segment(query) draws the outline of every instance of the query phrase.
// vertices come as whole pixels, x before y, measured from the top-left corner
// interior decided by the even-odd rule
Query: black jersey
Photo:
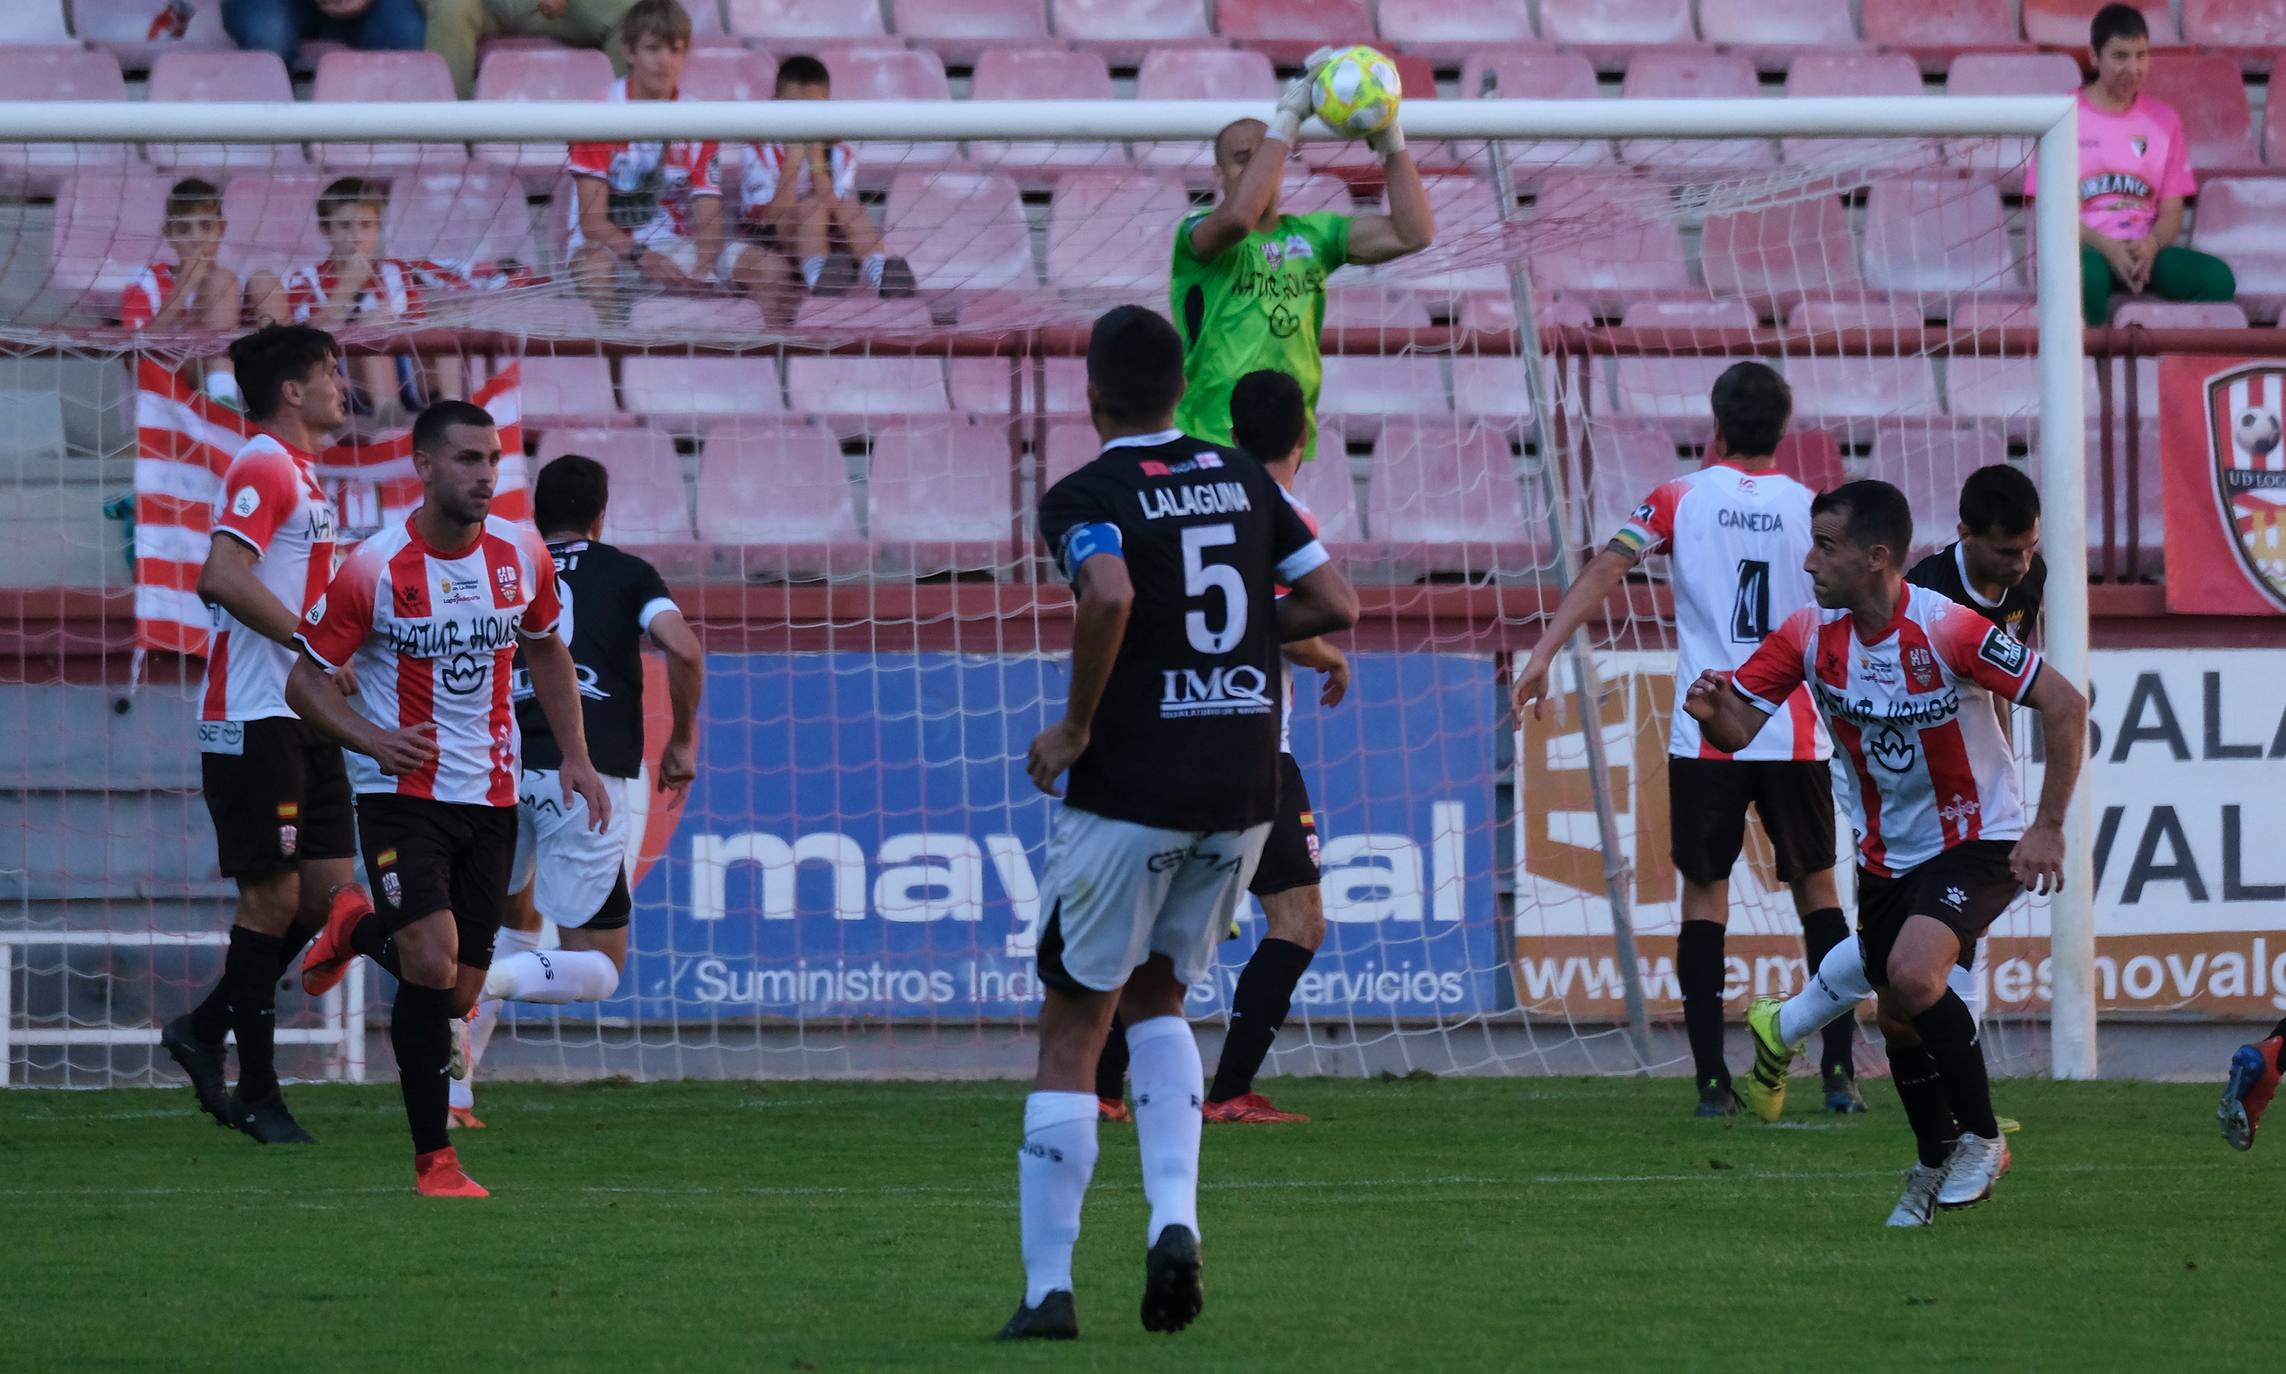
[[[1085,750],[1069,771],[1068,803],[1096,814],[1160,828],[1206,832],[1241,830],[1271,820],[1276,804],[1282,664],[1274,611],[1276,586],[1291,584],[1328,560],[1314,535],[1257,462],[1243,453],[1170,431],[1113,440],[1096,460],[1058,482],[1040,501],[1040,535],[1068,579],[1097,552],[1123,556],[1134,588],[1134,606]]]
[[[2027,576],[2016,587],[2009,589],[1997,603],[1988,603],[1966,582],[1960,545],[1956,541],[1923,559],[1908,572],[1907,582],[1934,590],[1983,616],[2023,643],[2036,642],[2043,602],[2046,571],[2044,560],[2035,552]]]
[[[577,670],[587,744],[592,762],[601,774],[625,778],[637,777],[643,760],[642,641],[654,616],[675,606],[660,575],[647,561],[599,541],[571,540],[548,544],[557,572],[563,608],[560,629],[569,644]],[[523,767],[537,770],[561,767],[561,751],[533,694],[522,650],[518,652],[512,692],[523,741]]]

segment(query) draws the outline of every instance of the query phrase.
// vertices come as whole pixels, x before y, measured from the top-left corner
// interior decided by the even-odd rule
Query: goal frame
[[[1404,111],[1408,133],[1423,140],[2019,137],[2035,140],[2038,160],[2032,210],[2040,403],[2039,468],[2049,531],[2045,657],[2085,692],[2090,678],[2077,196],[2077,99],[2070,96],[1872,98],[1421,101]],[[0,143],[185,143],[558,142],[691,139],[735,141],[991,140],[1208,140],[1229,122],[1269,112],[1257,101],[1043,101],[185,103],[0,101]],[[2064,884],[2051,909],[2051,1073],[2058,1079],[2092,1079],[2098,1072],[2094,976],[2093,805],[2084,785],[2069,808]],[[1302,129],[1304,140],[1331,141],[1339,136],[1313,120]]]

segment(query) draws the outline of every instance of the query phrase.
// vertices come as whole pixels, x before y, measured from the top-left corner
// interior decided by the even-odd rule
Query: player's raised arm
[[[1189,251],[1200,261],[1211,261],[1255,231],[1274,209],[1282,183],[1285,162],[1297,139],[1300,122],[1312,114],[1310,70],[1285,87],[1270,125],[1248,118],[1225,127],[1214,140],[1215,163],[1222,172],[1225,193],[1215,207],[1188,229]],[[1234,183],[1227,169],[1239,172]]]
[[[1555,657],[1588,618],[1599,610],[1640,559],[1638,553],[1616,540],[1593,556],[1565,593],[1523,666],[1517,672],[1512,688],[1512,709],[1519,720],[1529,708],[1534,719],[1546,719],[1549,678]]]
[[[1417,166],[1404,147],[1401,129],[1395,121],[1386,130],[1366,140],[1383,159],[1390,213],[1354,216],[1348,237],[1348,262],[1361,265],[1377,264],[1422,251],[1432,243],[1436,230],[1434,213]],[[1394,146],[1384,152],[1384,144],[1392,141]]]

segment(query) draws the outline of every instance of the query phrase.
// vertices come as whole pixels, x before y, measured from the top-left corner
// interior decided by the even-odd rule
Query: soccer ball
[[[2237,416],[2234,426],[2235,441],[2240,450],[2252,457],[2264,457],[2277,448],[2281,439],[2281,421],[2279,415],[2272,411],[2260,409],[2246,409]]]
[[[1373,48],[1361,45],[1340,50],[1318,71],[1313,88],[1313,105],[1318,118],[1334,131],[1359,139],[1379,132],[1396,119],[1402,94],[1400,78],[1391,57]]]

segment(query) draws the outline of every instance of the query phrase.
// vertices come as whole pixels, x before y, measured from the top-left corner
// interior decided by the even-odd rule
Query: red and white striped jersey
[[[1661,484],[1636,509],[1612,540],[1640,557],[1666,549],[1672,554],[1672,586],[1677,626],[1677,699],[1703,671],[1735,671],[1787,614],[1814,601],[1813,588],[1801,565],[1810,547],[1810,490],[1775,471],[1747,472],[1727,462],[1710,461],[1699,469]],[[1831,758],[1832,745],[1805,692],[1788,696],[1785,709],[1746,750],[1732,757],[1705,744],[1697,722],[1680,709],[1671,712],[1669,754],[1682,758],[1816,761]]]
[[[764,213],[777,194],[788,154],[784,143],[749,143],[740,150],[737,184],[741,222],[754,229],[763,226]],[[835,143],[828,149],[828,165],[834,196],[846,200],[854,194],[857,156],[851,144]],[[797,196],[812,194],[812,171],[807,162],[795,168]]]
[[[380,259],[374,263],[372,273],[355,301],[351,316],[380,313],[396,319],[413,319],[423,314],[430,296],[446,291],[471,288],[472,284],[460,267],[421,260]],[[294,322],[305,322],[342,289],[340,275],[331,259],[294,268],[284,278],[289,314]]]
[[[133,331],[147,328],[173,293],[176,285],[176,264],[154,261],[122,290],[119,311],[122,328]]]
[[[262,432],[245,442],[226,471],[213,516],[214,538],[235,538],[256,552],[255,576],[291,613],[303,615],[319,600],[334,573],[336,518],[334,504],[313,473],[314,457]],[[202,695],[202,721],[244,721],[293,716],[283,693],[293,651],[249,629],[218,603],[212,606],[213,630]]]
[[[313,659],[331,669],[351,662],[359,680],[357,711],[385,731],[423,723],[435,725],[439,756],[419,772],[391,777],[368,755],[349,753],[353,790],[468,804],[510,806],[517,803],[520,739],[511,699],[512,670],[518,638],[539,639],[554,631],[562,611],[552,559],[536,531],[492,515],[473,544],[457,552],[436,551],[419,536],[411,517],[357,545],[296,636]]]
[[[1792,615],[1738,670],[1733,683],[1743,698],[1767,714],[1806,683],[1850,765],[1839,773],[1850,803],[1863,866],[1877,875],[1895,877],[1967,841],[2019,839],[2027,823],[2012,754],[1988,697],[1993,692],[2022,703],[2042,667],[2039,655],[1982,616],[1928,589],[1905,584],[1892,620],[1867,639],[1849,612],[1807,607]]]
[[[717,175],[718,144],[698,141],[644,142],[571,144],[567,169],[572,176],[595,178],[605,181],[612,224],[635,234],[639,241],[649,245],[660,232],[687,239],[695,236],[692,208],[695,197],[721,196]],[[573,213],[568,246],[575,251],[586,243],[577,213]],[[627,79],[616,81],[605,98],[612,103],[628,101]],[[673,99],[684,99],[679,90]]]

